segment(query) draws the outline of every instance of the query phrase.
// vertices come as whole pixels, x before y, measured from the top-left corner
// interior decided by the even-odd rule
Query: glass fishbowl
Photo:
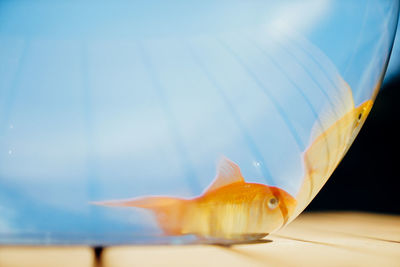
[[[399,2],[394,0],[339,0],[255,1],[227,0],[182,1],[175,0],[123,1],[53,1],[47,0],[19,1],[5,0],[0,2],[0,244],[78,244],[101,245],[124,244],[170,244],[232,242],[257,239],[275,231],[295,219],[316,195],[344,156],[370,111],[386,69],[396,30]]]

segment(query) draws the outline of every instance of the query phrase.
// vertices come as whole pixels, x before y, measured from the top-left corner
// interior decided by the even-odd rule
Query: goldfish
[[[216,238],[234,240],[255,240],[263,237],[282,226],[293,212],[298,202],[287,192],[277,187],[256,183],[250,183],[245,181],[237,164],[223,156],[218,164],[216,176],[213,181],[204,191],[201,195],[191,198],[186,198],[163,196],[145,196],[122,200],[93,202],[97,205],[131,207],[149,210],[153,213],[159,226],[166,235],[181,235],[192,234],[204,238]]]
[[[303,161],[305,168],[304,181],[296,197],[298,201],[298,205],[290,220],[294,219],[309,203],[316,195],[329,178],[344,156],[360,130],[372,108],[373,100],[367,100],[355,108],[353,97],[350,88],[346,83],[346,87],[341,92],[342,105],[336,106],[345,110],[344,115],[339,118],[334,115],[338,113],[324,111],[321,115],[319,119],[321,123],[316,123],[313,128],[310,139],[310,144],[303,154]],[[325,131],[320,125],[327,125]]]

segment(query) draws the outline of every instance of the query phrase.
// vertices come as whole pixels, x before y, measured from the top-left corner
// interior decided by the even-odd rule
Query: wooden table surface
[[[0,247],[0,267],[21,266],[72,266],[76,267],[99,266],[225,266],[233,267],[238,266],[367,266],[400,266],[400,216],[349,212],[330,213],[309,213],[303,214],[288,226],[274,234],[267,237],[265,242],[255,244],[237,245],[228,247],[208,245],[166,246],[131,246],[106,248],[97,261],[94,252],[90,247]]]

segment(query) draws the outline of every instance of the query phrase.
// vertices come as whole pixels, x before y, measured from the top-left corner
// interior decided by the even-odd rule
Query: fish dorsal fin
[[[217,189],[228,185],[231,184],[239,182],[243,182],[245,181],[241,173],[239,166],[227,158],[228,157],[223,156],[220,160],[217,167],[217,172],[216,176],[214,180],[204,192],[204,193],[216,190]]]
[[[355,108],[352,92],[350,87],[343,79],[339,74],[337,77],[337,84],[336,90],[332,90],[329,94],[330,100],[332,105],[328,105],[319,112],[318,120],[314,125],[311,132],[309,143],[310,144],[336,122],[344,116],[349,112]]]

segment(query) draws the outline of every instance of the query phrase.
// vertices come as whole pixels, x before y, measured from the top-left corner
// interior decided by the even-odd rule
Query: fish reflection
[[[190,199],[164,196],[147,196],[123,200],[96,202],[92,203],[97,205],[133,207],[147,209],[153,212],[160,227],[166,235],[176,235],[193,234],[200,237],[229,239],[250,240],[260,239],[285,223],[294,210],[297,202],[290,194],[279,188],[256,183],[247,183],[241,173],[239,166],[224,156],[219,162],[215,179],[201,195]]]
[[[321,112],[320,120],[328,126],[324,131],[317,123],[312,130],[310,145],[303,154],[303,160],[305,168],[305,174],[304,181],[296,198],[299,202],[295,212],[292,215],[291,220],[295,218],[309,203],[319,191],[333,172],[347,151],[357,135],[366,119],[373,105],[373,100],[367,100],[355,108],[353,98],[350,87],[342,93],[341,97],[347,104],[346,111],[342,117],[338,119],[334,112]]]

